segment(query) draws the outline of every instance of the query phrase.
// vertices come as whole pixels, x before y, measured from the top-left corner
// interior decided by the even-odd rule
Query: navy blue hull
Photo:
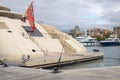
[[[120,46],[120,42],[101,42],[99,43],[103,46]]]

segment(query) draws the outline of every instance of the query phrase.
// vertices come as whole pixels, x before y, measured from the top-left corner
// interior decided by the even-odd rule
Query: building
[[[97,36],[101,34],[101,29],[99,28],[94,28],[92,29],[87,31],[88,34],[93,37]]]
[[[120,27],[119,26],[117,27],[112,28],[114,29],[114,37],[116,34],[116,37],[120,39]]]
[[[76,37],[82,34],[80,31],[80,30],[79,26],[75,26],[73,30],[72,28],[69,33],[71,35],[74,37]]]
[[[112,33],[112,31],[108,29],[102,29],[98,28],[94,28],[92,29],[87,31],[88,35],[91,35],[89,36],[94,37],[98,39],[99,40],[103,40],[109,37],[110,37],[110,36]]]

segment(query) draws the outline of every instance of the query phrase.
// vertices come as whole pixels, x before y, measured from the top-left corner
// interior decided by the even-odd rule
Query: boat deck
[[[6,60],[8,59],[1,61],[4,63],[8,65],[14,65],[26,67],[39,67],[44,68],[55,67],[56,65],[63,66],[68,64],[72,64],[80,62],[93,61],[91,60],[102,59],[103,57],[103,53],[99,52],[96,52],[92,53],[85,53],[84,55],[82,54],[66,54],[62,53],[56,54],[46,54],[46,56],[35,58],[31,58],[23,60],[19,60],[18,61],[16,60],[12,61],[10,60]]]
[[[42,58],[32,59],[31,59],[27,61],[23,64],[22,65],[22,66],[27,67],[33,67],[37,66],[42,67],[52,67],[57,66],[55,65],[59,62],[58,66],[59,65],[65,65],[74,63],[79,62],[91,61],[92,60],[103,58],[103,54],[100,52],[97,52],[93,53],[89,53],[85,55],[75,54],[55,54],[51,55],[53,54],[49,55],[48,55]]]

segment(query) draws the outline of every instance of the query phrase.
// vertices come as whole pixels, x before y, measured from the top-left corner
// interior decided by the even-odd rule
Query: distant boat
[[[100,46],[120,46],[120,40],[117,38],[107,38],[106,40],[98,42],[102,45]]]
[[[92,38],[92,37],[88,35],[84,35],[82,36],[76,37],[76,40],[81,43],[85,46],[97,45],[97,39],[96,38]]]

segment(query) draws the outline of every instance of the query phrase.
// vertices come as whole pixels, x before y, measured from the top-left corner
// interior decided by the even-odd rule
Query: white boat
[[[87,35],[83,35],[83,36],[76,37],[76,40],[81,43],[85,46],[88,46],[97,45],[97,39],[96,38],[92,38],[92,37]]]
[[[35,66],[39,65],[43,66],[56,64],[58,61],[58,60],[62,63],[67,63],[73,61],[79,60],[83,61],[85,57],[85,60],[90,60],[95,59],[101,58],[103,57],[103,53],[97,52],[99,53],[92,53],[90,54],[88,53],[86,48],[74,39],[65,33],[62,32],[58,30],[54,27],[49,25],[43,24],[39,24],[35,22],[31,26],[31,23],[29,23],[30,21],[27,14],[27,18],[23,17],[23,16],[24,15],[12,12],[11,12],[9,8],[5,8],[5,9],[0,10],[0,61],[3,62],[10,63],[14,64],[13,63],[17,64],[21,66]],[[62,53],[63,54],[61,60],[59,59],[59,55],[60,57]],[[29,7],[32,7],[31,4]],[[27,10],[28,12],[29,14],[29,10]],[[33,17],[31,14],[29,15]],[[31,8],[27,8],[29,9]],[[35,23],[35,27],[34,25]],[[86,58],[87,55],[87,59]],[[25,20],[26,18],[26,21]]]

